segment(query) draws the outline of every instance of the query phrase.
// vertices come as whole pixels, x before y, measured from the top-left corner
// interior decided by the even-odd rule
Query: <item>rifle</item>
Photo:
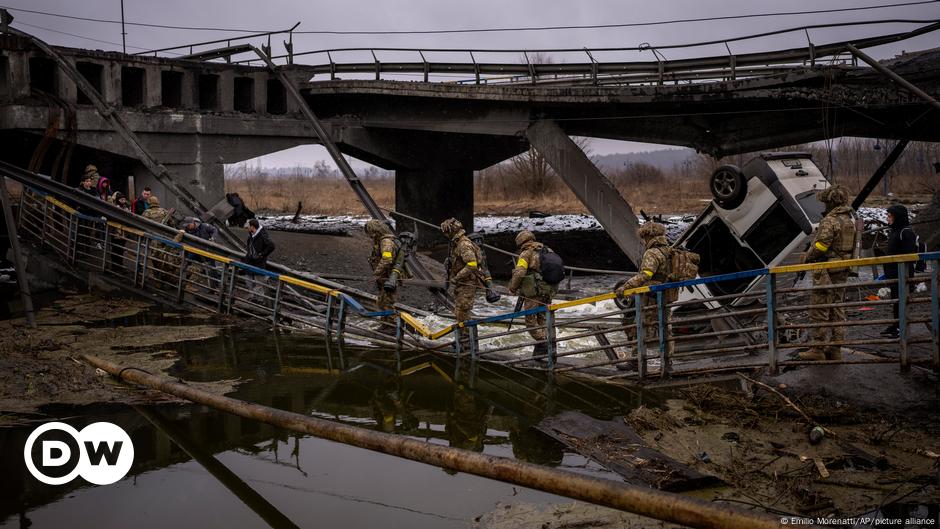
[[[493,303],[498,302],[501,296],[493,288],[493,283],[491,275],[488,268],[485,251],[481,247],[483,235],[479,233],[472,233],[468,237],[480,250],[480,254],[481,256],[479,265],[482,272],[485,289],[485,298],[488,303]]]
[[[403,232],[398,235],[399,242],[399,246],[391,273],[382,288],[387,292],[393,292],[397,290],[399,281],[401,278],[407,257],[411,254],[416,243],[416,238],[411,232]]]
[[[514,313],[517,313],[521,311],[525,300],[522,295],[518,295],[516,303],[514,307]],[[515,316],[510,319],[509,325],[507,329],[507,332],[511,330],[514,320]]]
[[[450,273],[452,262],[450,255],[444,260],[444,267],[445,271],[444,273],[445,277],[444,284],[444,289],[445,293],[449,291],[450,281]]]

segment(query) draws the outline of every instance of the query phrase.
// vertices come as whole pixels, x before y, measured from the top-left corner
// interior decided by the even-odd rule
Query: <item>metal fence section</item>
[[[940,370],[939,252],[774,267],[624,290],[625,309],[614,306],[611,293],[459,322],[434,330],[419,317],[404,310],[370,311],[371,301],[308,279],[254,267],[203,248],[137,229],[101,217],[113,207],[103,203],[93,212],[84,212],[47,193],[28,187],[21,194],[18,221],[20,234],[40,242],[72,266],[95,270],[129,288],[143,290],[173,304],[196,307],[217,313],[261,320],[274,327],[314,330],[342,343],[349,336],[399,353],[404,349],[425,349],[471,361],[520,366],[560,373],[578,371],[604,376],[647,378],[763,367],[775,372],[784,366],[821,362],[786,358],[786,353],[805,348],[847,348],[855,354],[843,358],[839,353],[821,363],[896,363],[903,369],[925,364]],[[826,270],[859,271],[890,263],[899,264],[897,280],[851,278],[841,285],[797,280],[799,274],[823,275]],[[696,287],[749,285],[747,291],[701,298],[677,295]],[[928,263],[927,272],[909,275],[908,265],[920,261]],[[887,290],[895,295],[875,295],[876,290]],[[878,334],[882,327],[898,332]]]
[[[254,267],[197,247],[123,225],[100,216],[87,214],[50,195],[27,187],[20,197],[18,224],[20,234],[38,241],[61,257],[68,266],[90,269],[117,280],[123,286],[146,291],[176,305],[188,305],[215,312],[263,320],[273,326],[321,330],[341,340],[350,337],[400,348],[416,348],[419,341],[401,333],[396,341],[395,327],[376,319],[380,317],[394,316],[394,312],[369,311],[355,298],[334,288],[289,275]]]

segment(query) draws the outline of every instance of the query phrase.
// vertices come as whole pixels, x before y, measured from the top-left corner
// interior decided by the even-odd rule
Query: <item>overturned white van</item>
[[[711,175],[710,186],[714,198],[705,210],[674,244],[700,254],[699,275],[705,277],[777,266],[798,249],[802,250],[823,216],[824,206],[815,197],[817,191],[827,188],[830,184],[813,161],[810,154],[801,152],[778,152],[761,154],[747,162],[742,168],[732,165],[721,166]],[[764,279],[749,277],[684,288],[679,300],[701,299],[747,292]],[[723,300],[713,306],[732,304],[737,300]]]

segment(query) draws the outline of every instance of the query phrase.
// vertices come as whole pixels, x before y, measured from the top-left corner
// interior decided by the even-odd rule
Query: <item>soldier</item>
[[[158,196],[152,195],[148,199],[148,207],[142,214],[143,217],[159,223],[167,223],[170,216],[170,212],[160,206]]]
[[[816,193],[816,198],[826,206],[826,214],[819,224],[816,236],[806,256],[806,262],[824,262],[851,259],[856,243],[857,233],[853,209],[846,205],[848,201],[848,192],[842,185],[835,185]],[[813,324],[837,324],[845,321],[846,316],[844,307],[836,306],[844,301],[844,288],[818,288],[830,285],[837,285],[846,283],[849,273],[849,268],[813,270],[813,284],[815,288],[811,293],[809,304],[822,307],[810,309],[810,318]],[[807,351],[799,353],[799,358],[806,360],[841,360],[841,345],[816,345]],[[831,327],[814,327],[812,333],[812,341],[818,344],[826,341],[840,342],[845,340],[845,330],[843,326],[838,325]]]
[[[450,241],[449,255],[450,267],[447,271],[450,282],[454,284],[455,316],[458,322],[465,321],[470,318],[476,291],[483,283],[483,278],[479,266],[482,256],[481,250],[466,236],[462,224],[454,218],[450,218],[441,223],[441,230]]]
[[[509,291],[524,298],[521,309],[526,310],[551,304],[556,288],[543,279],[541,272],[541,264],[540,253],[545,246],[537,241],[533,233],[525,229],[516,236],[515,242],[520,253],[509,284]],[[547,355],[547,334],[545,326],[546,316],[544,312],[525,315],[525,322],[533,339],[539,342],[534,347],[532,356]]]
[[[373,244],[369,262],[373,269],[373,277],[378,290],[378,295],[376,303],[378,310],[383,311],[392,309],[396,301],[397,290],[388,291],[383,287],[392,271],[396,255],[398,251],[398,245],[395,237],[387,223],[372,218],[365,224],[364,230],[371,239]]]
[[[616,294],[623,303],[630,304],[623,297],[623,291],[647,285],[657,285],[667,282],[670,264],[670,249],[668,241],[665,236],[666,230],[662,224],[654,222],[647,222],[638,229],[638,235],[645,243],[645,248],[637,275],[618,283],[615,287]],[[643,324],[646,337],[658,336],[659,324],[656,299],[654,295],[642,294],[643,306]],[[678,292],[674,290],[664,291],[664,303],[670,303],[675,301]],[[630,328],[625,332],[629,340],[634,340],[638,337],[636,328]],[[670,311],[666,309],[665,318],[665,325],[669,325]],[[672,343],[667,341],[667,346],[671,352]],[[634,321],[624,321],[626,326]]]

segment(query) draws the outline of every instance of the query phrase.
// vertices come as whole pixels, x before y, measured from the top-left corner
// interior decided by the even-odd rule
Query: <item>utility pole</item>
[[[121,10],[122,37],[122,52],[126,55],[126,32],[125,28],[124,9],[124,0],[120,0]]]

